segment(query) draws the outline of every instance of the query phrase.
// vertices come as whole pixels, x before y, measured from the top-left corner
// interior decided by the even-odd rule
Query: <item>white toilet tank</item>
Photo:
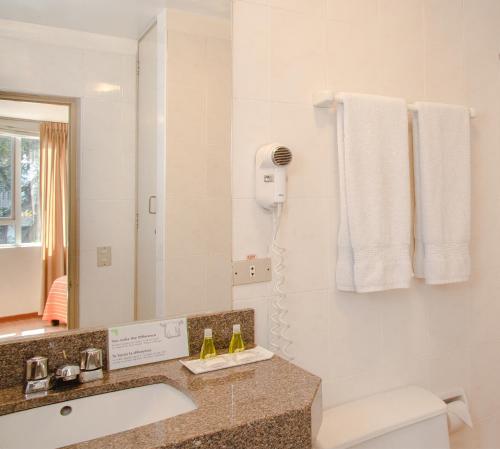
[[[411,386],[379,394],[341,405],[323,412],[323,420],[313,449],[449,449],[449,439],[447,421],[447,408],[445,403],[439,398],[430,392],[419,387]]]

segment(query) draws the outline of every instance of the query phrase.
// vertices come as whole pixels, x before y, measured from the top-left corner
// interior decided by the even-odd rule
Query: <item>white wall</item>
[[[167,153],[166,168],[166,314],[170,316],[231,309],[232,287],[231,240],[231,176],[230,153],[231,93],[231,47],[229,19],[199,15],[169,9],[167,25]]]
[[[0,248],[0,283],[1,287],[0,306],[0,317],[17,315],[38,312],[40,308],[41,292],[41,251],[39,246],[25,246],[23,247],[10,247]]]
[[[289,195],[280,239],[287,250],[286,286],[295,359],[298,364],[322,377],[325,405],[330,406],[368,394],[415,382],[438,393],[462,385],[470,396],[475,428],[454,436],[454,447],[491,449],[500,447],[500,302],[498,298],[500,260],[497,256],[500,222],[498,203],[500,154],[500,73],[498,57],[500,42],[500,3],[496,0],[235,0],[233,32],[234,52],[233,193],[233,258],[238,259],[250,254],[267,255],[271,232],[271,217],[255,204],[253,176],[255,150],[262,144],[276,140],[292,148],[295,156],[289,171]],[[473,126],[473,274],[470,282],[436,288],[415,281],[411,289],[360,295],[337,292],[335,287],[336,239],[338,221],[337,168],[333,112],[313,110],[310,97],[315,90],[326,88],[405,97],[409,101],[426,100],[466,104],[477,108],[479,115]],[[270,284],[234,287],[234,307],[255,307],[257,311],[258,341],[266,345],[271,288]]]
[[[81,98],[80,190],[80,324],[84,326],[130,321],[133,317],[134,263],[135,140],[136,41],[80,32],[0,20],[0,52],[4,61],[10,61],[0,69],[0,90],[77,97]],[[104,268],[96,268],[96,246],[113,246],[113,266]]]

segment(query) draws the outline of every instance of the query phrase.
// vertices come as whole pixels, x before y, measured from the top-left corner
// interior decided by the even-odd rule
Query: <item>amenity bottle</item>
[[[237,324],[233,325],[233,333],[230,344],[229,349],[229,353],[234,353],[241,352],[245,350],[245,347],[243,339],[241,333],[241,328],[240,324]]]
[[[204,330],[204,339],[200,353],[200,359],[208,359],[216,356],[217,355],[213,340],[212,333],[212,329],[208,328]]]

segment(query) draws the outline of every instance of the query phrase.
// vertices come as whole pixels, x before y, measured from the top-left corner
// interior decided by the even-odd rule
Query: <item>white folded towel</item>
[[[415,272],[417,277],[425,279],[427,284],[440,284],[466,281],[470,275],[470,255],[469,251],[470,233],[470,111],[465,107],[432,103],[417,102],[413,117],[415,193],[416,207],[415,242]]]
[[[340,222],[338,238],[338,253],[336,279],[338,290],[362,292],[370,292],[398,288],[408,288],[412,275],[412,268],[410,252],[411,238],[411,206],[407,106],[403,99],[353,94],[338,95],[337,126],[340,193]]]

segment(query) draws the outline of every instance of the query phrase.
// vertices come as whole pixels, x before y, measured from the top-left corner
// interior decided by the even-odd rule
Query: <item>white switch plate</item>
[[[262,258],[258,259],[250,259],[233,262],[233,285],[241,285],[254,283],[267,282],[272,280],[272,267],[270,258]]]
[[[97,267],[102,267],[111,266],[112,262],[111,249],[110,245],[105,247],[97,247]]]

